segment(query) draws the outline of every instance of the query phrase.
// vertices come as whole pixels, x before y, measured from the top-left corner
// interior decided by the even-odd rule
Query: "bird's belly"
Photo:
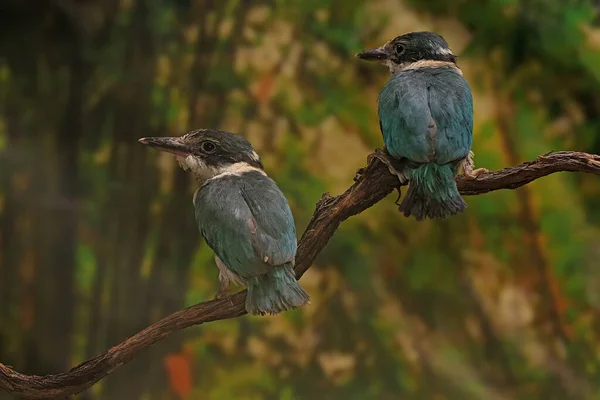
[[[464,78],[450,69],[436,70],[429,70],[398,72],[392,76],[380,94],[378,114],[380,119],[380,126],[388,152],[396,158],[405,158],[418,163],[431,163],[444,164],[456,161],[467,156],[471,146],[472,128],[472,104],[470,91]]]
[[[215,261],[219,270],[220,274],[226,277],[230,281],[234,283],[239,286],[245,285],[247,280],[226,266],[221,259],[217,256],[215,256]]]

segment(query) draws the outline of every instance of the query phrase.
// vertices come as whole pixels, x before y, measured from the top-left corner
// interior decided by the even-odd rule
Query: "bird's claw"
[[[227,296],[229,296],[228,295],[227,291],[224,291],[220,290],[214,295],[213,300],[218,300],[223,298]]]
[[[489,170],[485,168],[478,168],[473,170],[472,168],[465,168],[463,175],[464,175],[467,180],[473,180],[477,179],[478,176],[489,172]]]
[[[230,284],[229,280],[220,280],[220,286],[218,292],[217,292],[214,297],[214,301],[225,297],[229,295],[230,285]],[[221,275],[220,278],[221,279]]]
[[[403,173],[398,171],[397,167],[393,163],[398,161],[393,159],[382,149],[376,149],[374,153],[370,154],[368,158],[368,163],[372,162],[373,158],[376,158],[387,166],[390,173],[398,178],[400,182],[400,186],[406,185],[408,183],[408,179]]]
[[[480,175],[490,172],[487,168],[480,168],[474,169],[474,152],[470,151],[468,156],[463,160],[462,169],[463,176],[468,180],[475,180]]]
[[[228,298],[229,301],[231,306],[235,305],[234,304],[232,298],[233,297],[229,295],[228,291],[225,291],[219,290],[215,295],[213,299],[214,300],[219,300],[224,298]]]
[[[400,203],[399,202],[401,198],[401,191],[400,186],[396,188],[398,193],[398,196],[395,202],[396,205],[399,206],[400,206]]]

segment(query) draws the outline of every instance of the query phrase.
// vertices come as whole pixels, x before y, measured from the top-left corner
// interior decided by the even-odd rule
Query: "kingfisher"
[[[390,160],[387,155],[379,157],[400,180],[401,184],[409,184],[408,190],[398,209],[407,217],[412,215],[418,220],[449,217],[463,211],[467,206],[458,191],[455,177],[462,172],[467,179],[476,179],[479,175],[489,171],[484,168],[473,169],[473,155],[471,151],[473,127],[473,102],[470,87],[457,64],[457,59],[444,38],[436,33],[424,31],[406,33],[391,40],[380,47],[361,52],[356,55],[360,59],[380,62],[388,67],[391,76],[378,96],[378,112],[380,127],[387,152],[394,160]]]
[[[308,304],[310,297],[295,279],[294,266],[297,244],[295,223],[287,200],[275,182],[265,172],[260,158],[247,139],[237,134],[215,129],[199,129],[178,137],[147,137],[139,139],[140,142],[157,150],[173,154],[182,168],[194,175],[200,186],[194,194],[195,217],[201,234],[215,254],[215,262],[218,267],[220,286],[215,298],[221,298],[229,292],[231,283],[238,285],[246,285],[248,290],[245,305],[247,312],[257,315],[274,314]]]

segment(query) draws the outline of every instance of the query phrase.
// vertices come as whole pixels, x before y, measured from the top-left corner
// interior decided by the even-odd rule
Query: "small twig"
[[[213,321],[234,318],[247,314],[244,307],[246,291],[230,296],[197,304],[171,314],[102,354],[85,362],[65,373],[41,376],[21,374],[0,363],[0,389],[25,399],[53,399],[67,396],[81,392],[100,380],[119,366],[128,362],[137,354],[175,332],[191,326]],[[295,267],[298,279],[306,272],[342,222],[376,204],[399,186],[398,178],[390,173],[388,167],[376,158],[372,158],[368,166],[360,171],[355,183],[341,195],[335,197],[325,194],[318,202],[312,218],[299,243]],[[586,153],[561,151],[544,154],[536,159],[513,167],[483,174],[471,181],[459,176],[457,181],[460,192],[464,195],[477,195],[500,189],[515,189],[541,177],[561,171],[600,174],[600,156]]]

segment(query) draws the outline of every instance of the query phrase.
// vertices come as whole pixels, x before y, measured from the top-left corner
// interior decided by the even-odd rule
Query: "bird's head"
[[[380,47],[363,51],[355,55],[359,58],[370,61],[378,61],[388,66],[391,73],[406,69],[416,63],[421,63],[425,67],[427,63],[432,64],[448,63],[456,65],[456,57],[443,37],[435,33],[424,31],[422,32],[413,32],[398,36]]]
[[[139,139],[139,142],[149,146],[157,150],[170,153],[175,155],[180,165],[184,170],[192,172],[200,181],[204,181],[220,174],[227,173],[234,173],[249,169],[264,169],[260,158],[247,139],[237,134],[213,129],[199,129],[178,137],[147,137]]]

